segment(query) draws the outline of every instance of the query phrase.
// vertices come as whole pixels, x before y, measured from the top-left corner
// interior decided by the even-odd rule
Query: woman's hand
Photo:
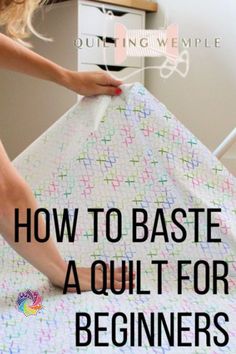
[[[104,94],[107,95],[119,95],[123,91],[119,87],[122,83],[121,81],[113,78],[108,74],[104,72],[81,72],[69,71],[67,69],[62,80],[62,85],[73,91],[81,95],[86,96],[100,95]]]
[[[106,289],[110,289],[112,284],[112,287],[116,289],[121,289],[124,285],[125,289],[130,289],[130,284],[134,288],[135,284],[134,283],[135,273],[132,274],[132,285],[130,282],[129,272],[127,266],[125,272],[124,278],[122,272],[122,267],[116,267],[113,274],[114,280],[111,285],[111,273],[109,265],[107,265],[106,274],[107,279],[107,283],[104,284],[103,275],[103,270],[101,266],[97,266],[95,272],[95,284],[96,289],[101,289],[105,285]],[[86,291],[90,291],[92,286],[91,283],[91,268],[80,267],[76,269],[79,283],[80,291],[82,292]],[[66,268],[60,270],[54,273],[53,277],[49,278],[53,285],[60,288],[64,288],[67,270]],[[75,286],[71,288],[66,289],[66,291],[71,292],[76,292],[76,287],[77,283],[76,283],[74,278],[74,274],[70,274],[70,278],[67,284],[75,284]]]
[[[69,70],[64,68],[17,43],[6,36],[0,33],[0,68],[11,70],[19,72],[45,80],[51,81],[63,86],[81,95],[88,96],[104,94],[109,95],[118,95],[122,92],[119,86],[122,82],[113,78],[105,72],[78,72]]]

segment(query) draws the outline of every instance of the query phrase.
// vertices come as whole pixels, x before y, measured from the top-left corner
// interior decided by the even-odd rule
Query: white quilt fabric
[[[80,352],[97,353],[190,353],[201,354],[236,353],[236,278],[235,250],[236,246],[236,180],[198,139],[191,134],[169,111],[140,84],[123,87],[123,94],[118,97],[107,97],[85,98],[73,107],[13,162],[32,188],[40,206],[50,209],[79,208],[79,227],[74,245],[67,242],[57,245],[66,259],[74,259],[83,266],[89,266],[95,259],[116,260],[119,267],[121,259],[141,259],[143,287],[154,290],[156,286],[156,268],[151,266],[151,260],[167,259],[170,263],[165,272],[163,295],[121,295],[97,296],[92,293],[62,295],[61,291],[52,287],[47,279],[15,253],[1,237],[0,242],[0,260],[1,264],[0,279],[0,353],[48,353],[64,354]],[[180,311],[193,312],[202,311],[211,314],[222,311],[229,315],[230,321],[224,325],[231,337],[227,347],[206,346],[186,348],[169,347],[167,343],[160,347],[123,347],[95,348],[91,346],[79,349],[75,347],[75,312],[86,312],[107,311],[111,314],[118,311],[128,312],[165,312]],[[221,225],[215,236],[222,239],[223,243],[207,244],[205,234],[205,222],[200,225],[200,243],[193,243],[192,219],[189,215],[184,225],[188,231],[187,240],[183,243],[165,242],[160,236],[155,243],[148,242],[136,244],[131,243],[131,208],[145,208],[148,212],[151,227],[156,208],[163,208],[167,220],[173,208],[185,208],[222,208],[221,216],[216,220]],[[176,295],[176,263],[177,259],[206,260],[220,259],[228,262],[230,269],[230,295],[208,295],[202,296],[194,294],[191,282],[186,282],[184,295]],[[92,222],[86,208],[120,208],[123,218],[123,239],[115,245],[106,241],[104,222],[100,222],[98,243],[92,243]],[[15,308],[18,293],[27,289],[38,290],[43,298],[43,309],[35,316],[26,317]],[[191,329],[185,340],[194,341],[193,318],[186,322]],[[104,341],[110,341],[110,330],[103,335]],[[192,277],[191,266],[185,272]]]

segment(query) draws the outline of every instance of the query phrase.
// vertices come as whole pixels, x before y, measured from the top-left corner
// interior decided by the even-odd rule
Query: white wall
[[[182,78],[176,72],[170,79],[161,79],[158,71],[146,70],[146,87],[155,95],[168,106],[171,111],[198,137],[212,150],[218,145],[221,141],[236,125],[236,11],[236,4],[235,0],[222,1],[218,0],[200,0],[196,1],[182,0],[158,0],[159,12],[155,14],[148,14],[146,24],[148,29],[157,29],[164,25],[166,15],[169,23],[178,23],[180,30],[180,37],[193,37],[208,38],[221,37],[221,49],[190,48],[190,70],[187,78]],[[161,63],[164,58],[150,58],[146,60],[146,65],[156,65]],[[231,150],[231,155],[236,155],[236,148]]]
[[[40,135],[56,120],[75,103],[77,98],[76,94],[62,87],[56,85],[50,82],[40,80],[17,73],[0,70],[0,137],[11,159],[15,157]],[[77,66],[77,51],[72,42],[76,38],[77,30],[77,16],[75,0],[59,5],[47,6],[45,10],[39,12],[35,18],[35,28],[43,34],[54,39],[52,43],[45,42],[33,36],[31,42],[36,52],[55,61],[55,62],[72,70],[76,70]]]

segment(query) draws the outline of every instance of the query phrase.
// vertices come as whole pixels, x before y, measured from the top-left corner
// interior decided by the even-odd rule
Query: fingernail
[[[116,95],[120,95],[122,92],[123,91],[119,88],[116,88],[115,93]]]

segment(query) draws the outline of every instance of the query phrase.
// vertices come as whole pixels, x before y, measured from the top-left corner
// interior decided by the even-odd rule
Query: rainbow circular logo
[[[17,306],[18,310],[26,316],[36,315],[40,309],[41,310],[43,308],[42,305],[42,298],[37,291],[27,290],[27,291],[19,293],[17,300]]]

